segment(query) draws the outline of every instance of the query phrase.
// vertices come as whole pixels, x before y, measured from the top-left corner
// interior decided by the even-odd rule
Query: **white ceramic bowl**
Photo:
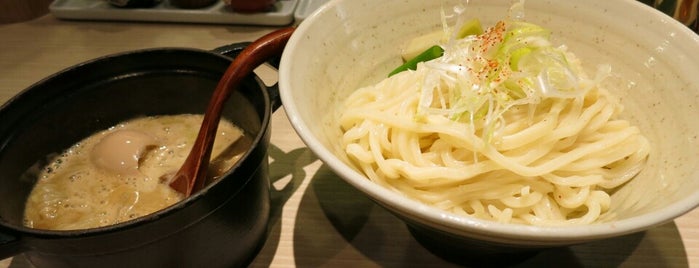
[[[653,9],[633,0],[591,0],[571,1],[527,0],[525,4],[526,20],[551,28],[556,43],[565,44],[582,59],[589,72],[599,63],[611,64],[614,76],[606,81],[607,85],[625,106],[623,116],[639,126],[652,143],[652,150],[647,167],[637,178],[613,194],[611,211],[618,214],[617,220],[578,227],[540,227],[498,223],[450,214],[412,200],[374,184],[349,164],[339,145],[340,129],[335,120],[339,103],[357,87],[378,82],[394,67],[400,65],[399,48],[409,39],[441,27],[440,12],[443,2],[447,8],[460,1],[392,0],[334,0],[322,7],[300,24],[284,51],[280,68],[280,90],[286,113],[301,138],[320,159],[350,184],[404,220],[415,230],[430,232],[457,244],[463,241],[480,241],[489,244],[529,248],[567,245],[633,233],[665,223],[695,208],[699,203],[699,119],[699,41],[699,37],[680,23]],[[467,7],[469,14],[479,18],[487,27],[506,16],[511,0],[471,0]]]

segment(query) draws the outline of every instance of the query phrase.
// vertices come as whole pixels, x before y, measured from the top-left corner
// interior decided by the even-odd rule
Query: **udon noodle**
[[[500,22],[480,35],[457,40],[452,38],[443,45],[444,55],[437,59],[419,64],[416,70],[399,73],[373,85],[358,89],[347,98],[340,119],[345,151],[353,163],[372,181],[419,201],[459,215],[468,215],[500,222],[548,226],[593,223],[610,208],[610,192],[632,179],[642,169],[650,149],[649,143],[640,133],[638,128],[619,118],[622,107],[599,82],[610,69],[601,65],[595,78],[587,78],[577,58],[564,47],[552,47],[544,28],[515,19],[509,19]],[[527,36],[515,36],[524,31]]]

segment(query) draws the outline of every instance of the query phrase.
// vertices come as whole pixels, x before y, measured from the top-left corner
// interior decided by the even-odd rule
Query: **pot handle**
[[[4,229],[0,228],[0,260],[7,258],[12,257],[27,250],[21,243],[21,237],[5,233]]]
[[[228,57],[233,58],[237,57],[244,49],[253,42],[239,42],[219,47],[212,50],[214,52]],[[268,93],[270,97],[271,107],[272,105],[272,111],[276,111],[282,104],[279,92],[278,83],[271,86],[265,86]],[[280,65],[281,55],[267,60],[267,63],[271,65],[276,70],[278,70]]]

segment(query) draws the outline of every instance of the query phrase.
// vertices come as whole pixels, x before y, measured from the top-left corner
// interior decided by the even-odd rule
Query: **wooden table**
[[[364,197],[334,174],[309,151],[293,131],[282,109],[274,113],[272,143],[270,151],[270,171],[273,184],[273,204],[269,238],[264,247],[251,266],[256,267],[348,267],[444,267],[457,266],[438,257],[419,244],[399,220]],[[49,14],[35,20],[21,23],[0,25],[0,103],[4,102],[23,89],[49,75],[69,66],[104,55],[133,49],[160,47],[188,47],[211,49],[230,43],[252,40],[274,28],[209,25],[111,22],[80,22],[58,20]],[[519,267],[561,266],[566,267],[699,267],[699,208],[675,221],[644,232],[583,245],[545,250],[518,263]],[[20,256],[0,261],[0,267],[31,267],[24,258]]]

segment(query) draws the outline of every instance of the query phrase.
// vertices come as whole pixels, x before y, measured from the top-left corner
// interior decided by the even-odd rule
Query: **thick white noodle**
[[[483,128],[477,124],[454,121],[444,115],[429,114],[419,120],[414,119],[418,108],[420,84],[425,77],[415,70],[398,74],[375,85],[359,89],[347,99],[340,120],[340,125],[344,132],[343,141],[347,154],[360,170],[376,183],[402,193],[411,198],[456,214],[469,215],[494,221],[551,226],[593,223],[610,207],[610,191],[631,179],[640,171],[649,152],[649,144],[636,127],[618,118],[622,109],[604,88],[592,88],[582,97],[570,99],[553,98],[541,100],[537,105],[526,104],[513,107],[502,113],[500,130],[487,140],[483,139]]]

